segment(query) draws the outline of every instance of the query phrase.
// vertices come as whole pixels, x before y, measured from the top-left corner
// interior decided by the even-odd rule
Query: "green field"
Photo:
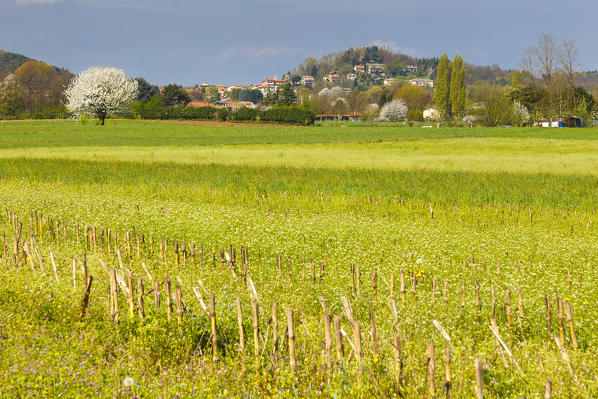
[[[176,397],[282,397],[445,397],[445,347],[451,351],[451,397],[475,398],[475,359],[482,359],[484,398],[542,397],[548,380],[555,397],[593,397],[598,395],[598,216],[598,129],[422,128],[393,126],[327,125],[308,127],[236,125],[195,125],[134,121],[112,121],[104,127],[65,121],[0,123],[0,233],[5,235],[0,261],[0,397]],[[335,325],[328,361],[323,308],[341,319],[344,353],[339,360]],[[290,367],[286,309],[294,310],[296,371]],[[118,286],[118,312],[111,314],[109,269],[116,268],[125,286]],[[218,361],[214,359],[208,304],[208,294],[215,294]],[[80,261],[85,256],[93,281],[84,318],[80,317],[85,285]],[[576,347],[566,312],[562,312],[564,341],[561,345],[557,297],[572,308]],[[236,298],[242,303],[245,349],[240,348]],[[257,356],[252,317],[252,300],[259,309]],[[501,338],[513,357],[499,344],[488,324],[494,314]],[[144,278],[144,317],[140,317],[137,278]],[[165,278],[171,280],[172,314],[166,311]],[[125,282],[130,272],[134,288],[132,316]],[[433,396],[425,370],[435,363]],[[84,232],[88,226],[96,229],[96,242],[85,241]],[[272,304],[277,304],[278,334],[273,334]],[[175,286],[180,286],[183,307],[177,312]],[[547,327],[545,294],[549,297],[551,331]],[[428,343],[435,343],[434,363],[429,361]],[[432,320],[439,322],[451,341],[447,341]],[[354,322],[343,304],[343,297],[351,305]],[[160,305],[155,304],[155,284],[159,284]],[[123,386],[125,377],[133,378],[133,387]],[[162,258],[159,241],[167,242]],[[247,264],[243,264],[243,247],[247,250]],[[402,347],[398,357],[395,337]],[[372,314],[377,332],[372,335]]]

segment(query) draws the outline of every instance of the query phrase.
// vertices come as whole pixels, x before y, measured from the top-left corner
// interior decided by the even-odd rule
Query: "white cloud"
[[[222,62],[234,58],[257,59],[267,57],[273,57],[281,55],[289,55],[304,52],[305,49],[274,46],[267,46],[263,47],[244,45],[234,45],[226,48],[217,55],[217,59]]]
[[[53,4],[62,2],[65,0],[15,0],[15,4],[18,5],[34,5]]]
[[[400,47],[398,44],[393,41],[386,41],[378,39],[371,42],[369,45],[373,46],[377,46],[385,49],[394,53],[407,55],[411,56],[415,56],[416,54],[415,50],[407,48]]]

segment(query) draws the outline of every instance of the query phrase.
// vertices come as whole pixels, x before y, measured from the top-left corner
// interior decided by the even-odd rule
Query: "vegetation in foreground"
[[[533,164],[527,173],[456,172],[451,170],[368,170],[345,168],[248,167],[149,162],[63,160],[57,143],[56,159],[1,158],[0,200],[7,211],[0,218],[2,244],[0,280],[0,390],[5,397],[76,396],[221,396],[422,397],[432,391],[445,396],[445,348],[450,349],[452,397],[474,397],[476,384],[475,358],[482,360],[484,397],[539,397],[550,380],[554,397],[591,397],[597,395],[597,302],[596,178],[589,174],[535,174]],[[71,124],[62,132],[52,124],[0,125],[3,148],[43,147],[44,137],[68,137],[71,146],[95,140],[95,146],[124,146],[125,130],[137,135],[135,145],[167,149],[173,145],[168,130],[191,141],[218,140],[221,144],[273,140],[308,143],[320,131],[340,142],[343,131],[353,144],[410,135],[412,141],[429,138],[426,130],[374,129],[365,133],[339,127],[324,128],[242,127],[203,132],[211,128],[130,123],[107,126],[103,138],[90,127],[86,136]],[[296,371],[291,367],[286,309],[292,309]],[[117,272],[118,313],[112,312],[109,270]],[[216,348],[213,352],[209,294],[215,294]],[[86,283],[82,263],[93,278],[87,308],[81,318]],[[344,355],[338,357],[334,316],[339,316]],[[478,130],[479,141],[518,130]],[[258,304],[258,344],[254,340],[252,302]],[[240,345],[237,299],[243,316],[244,348]],[[325,309],[330,310],[332,341],[326,341]],[[530,135],[548,138],[564,131],[530,131]],[[130,314],[127,278],[130,271],[134,308]],[[166,278],[170,280],[172,311],[167,311]],[[489,326],[491,315],[495,318],[502,346]],[[143,308],[138,296],[137,278],[143,278]],[[592,130],[588,136],[572,133],[570,138],[592,141]],[[571,310],[575,341],[567,316],[567,303]],[[548,325],[545,294],[552,308]],[[15,260],[13,237],[20,237]],[[272,309],[277,304],[277,335]],[[11,134],[22,129],[30,134]],[[430,358],[430,343],[436,347]],[[560,313],[557,296],[564,307]]]

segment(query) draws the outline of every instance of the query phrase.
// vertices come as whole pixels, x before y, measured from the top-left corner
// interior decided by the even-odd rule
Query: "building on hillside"
[[[233,85],[234,86],[228,86],[226,89],[226,91],[230,93],[231,92],[234,90],[242,90],[246,87],[241,86],[237,86]]]
[[[300,84],[306,87],[310,88],[314,85],[315,81],[314,77],[309,75],[308,75],[301,76],[301,79]]]
[[[323,79],[325,82],[340,83],[341,79],[341,77],[339,73],[335,71],[334,71],[324,75]]]
[[[384,86],[391,86],[395,80],[394,78],[388,78],[384,80]]]
[[[434,81],[430,79],[425,79],[421,78],[423,79],[411,79],[408,81],[410,85],[413,85],[421,87],[427,87],[434,88]]]
[[[366,72],[365,71],[365,66],[363,65],[355,65],[354,67],[354,71],[360,73]]]
[[[287,82],[286,80],[281,80],[274,78],[268,78],[261,81],[263,82],[256,87],[262,92],[262,94],[265,96],[269,93],[273,91],[277,91],[280,85],[281,85]]]
[[[439,111],[435,108],[429,108],[423,111],[423,117],[425,121],[437,121],[441,119],[441,115]]]
[[[384,74],[384,68],[385,70],[384,64],[374,63],[368,63],[366,66],[367,73],[374,75],[383,76]]]
[[[350,73],[346,75],[346,78],[351,81],[353,81],[357,79],[357,75],[353,74],[354,73]]]
[[[418,70],[418,66],[416,65],[407,65],[405,68],[405,72],[408,73],[416,73]]]

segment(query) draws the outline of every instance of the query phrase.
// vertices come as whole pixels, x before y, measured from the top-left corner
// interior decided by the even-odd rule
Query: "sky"
[[[217,84],[251,84],[292,70],[308,56],[318,57],[351,47],[374,44],[417,57],[427,57],[460,54],[466,62],[478,65],[497,64],[504,68],[518,68],[524,50],[535,43],[543,33],[551,35],[557,40],[574,40],[579,48],[581,66],[587,70],[598,70],[598,56],[594,18],[595,0],[501,0],[429,0],[425,2],[397,0],[295,0],[228,0],[224,1],[186,0],[0,0],[0,49],[19,53],[78,73],[93,65],[109,65],[121,68],[131,77],[141,76],[158,85],[175,83],[187,86],[204,83]]]

